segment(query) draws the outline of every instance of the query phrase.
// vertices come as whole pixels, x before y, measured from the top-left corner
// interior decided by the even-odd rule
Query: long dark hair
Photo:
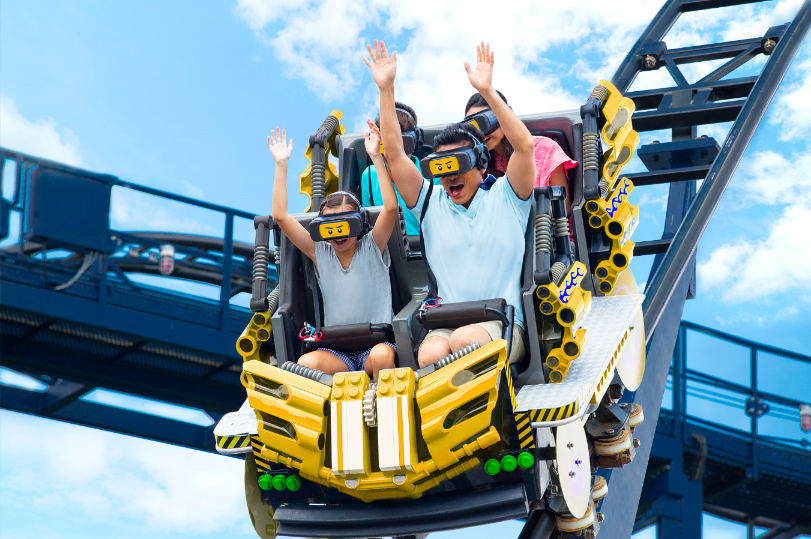
[[[489,108],[490,106],[480,93],[474,93],[469,99],[465,108],[465,116],[467,116],[470,109],[474,107],[485,107]],[[504,171],[500,171],[496,168],[495,151],[490,151],[490,158],[487,170],[487,174],[491,174],[495,177],[500,177],[504,175]],[[509,160],[515,150],[505,136],[503,139],[504,145],[504,154],[503,159]],[[507,104],[507,99],[500,91],[496,90],[501,99]]]

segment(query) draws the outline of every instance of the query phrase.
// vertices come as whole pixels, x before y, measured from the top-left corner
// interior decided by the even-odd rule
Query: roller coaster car
[[[324,335],[318,346],[342,349],[366,348],[393,337],[397,345],[397,368],[380,371],[377,385],[363,371],[328,375],[295,363],[312,346],[298,338],[305,321],[321,326],[321,302],[312,263],[276,228],[279,286],[266,301],[263,276],[267,274],[269,218],[258,218],[253,319],[236,344],[245,361],[241,379],[249,397],[241,411],[226,415],[215,429],[218,451],[228,454],[246,453],[246,494],[252,521],[260,537],[283,535],[315,537],[400,536],[519,518],[552,521],[560,537],[593,537],[599,529],[598,501],[608,492],[604,479],[591,473],[628,464],[634,457],[633,429],[643,420],[641,408],[618,403],[624,388],[637,389],[644,369],[644,332],[636,283],[627,267],[634,247],[628,238],[635,228],[638,211],[627,202],[632,183],[618,174],[635,148],[638,138],[630,125],[634,104],[603,80],[580,113],[524,118],[533,134],[550,134],[579,164],[572,177],[576,254],[571,244],[562,188],[537,188],[528,226],[522,280],[528,356],[512,364],[508,363],[509,338],[469,347],[419,370],[415,353],[428,328],[460,326],[487,319],[505,320],[505,337],[511,335],[512,312],[502,299],[445,305],[420,313],[428,285],[427,270],[414,241],[406,236],[402,215],[389,241],[394,318],[391,326],[358,325],[318,328]],[[302,176],[303,192],[324,194],[339,188],[358,192],[363,144],[360,135],[341,135],[340,114],[336,110],[310,140],[313,165]],[[341,156],[339,176],[326,161],[330,153]],[[305,213],[295,216],[305,227],[317,214]],[[432,140],[442,127],[425,128],[426,140]],[[276,356],[266,351],[272,333]],[[380,208],[369,208],[371,218],[376,220]],[[610,146],[603,155],[600,141]]]

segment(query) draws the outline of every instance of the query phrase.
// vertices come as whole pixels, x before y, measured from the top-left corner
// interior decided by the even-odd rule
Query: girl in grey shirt
[[[286,133],[277,128],[268,139],[268,145],[275,162],[272,214],[275,222],[298,249],[314,262],[324,303],[325,326],[363,323],[390,324],[393,316],[388,269],[390,262],[387,244],[397,216],[398,202],[391,180],[387,172],[378,175],[383,202],[383,207],[372,230],[360,237],[314,242],[308,230],[288,213],[286,176],[288,163],[292,150],[292,140],[286,141]],[[395,367],[395,343],[381,343],[369,349],[344,352],[324,348],[302,355],[297,363],[329,373],[364,370],[376,380],[378,371]],[[319,210],[319,215],[360,210],[359,202],[351,193],[338,192],[325,197]],[[380,133],[375,124],[367,119],[370,131],[365,133],[365,148],[378,171],[386,171],[380,151]]]

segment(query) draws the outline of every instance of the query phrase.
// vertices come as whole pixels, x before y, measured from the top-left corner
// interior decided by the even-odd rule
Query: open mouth
[[[484,141],[485,143],[485,145],[490,141],[492,137],[490,136],[486,136]]]
[[[464,187],[464,183],[459,183],[457,184],[449,185],[448,187],[448,191],[451,197],[455,198],[460,195]]]
[[[348,240],[349,239],[341,239],[337,240],[334,240],[336,245],[339,246],[341,246],[345,244]]]

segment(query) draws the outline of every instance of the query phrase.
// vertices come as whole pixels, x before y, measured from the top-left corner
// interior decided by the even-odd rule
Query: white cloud
[[[185,535],[230,531],[248,521],[244,499],[243,464],[240,460],[141,439],[3,411],[3,428],[0,432],[4,460],[3,487],[7,494],[17,494],[13,498],[40,508],[43,515],[65,508],[82,513],[96,527],[106,521],[113,523],[138,521],[155,530],[170,531]],[[30,440],[48,440],[48,443],[30,443]]]
[[[20,113],[14,101],[8,96],[0,95],[0,146],[74,166],[83,166],[83,159],[79,151],[79,141],[75,134],[65,127],[58,127],[52,118],[31,121]]]
[[[731,198],[739,210],[748,212],[754,220],[764,223],[760,228],[764,233],[737,237],[714,250],[707,260],[699,262],[697,268],[701,288],[718,292],[725,303],[742,303],[767,299],[777,295],[788,300],[787,308],[797,301],[811,301],[811,251],[797,246],[797,236],[811,230],[811,147],[804,152],[787,157],[772,151],[757,152],[742,162]]]
[[[794,67],[798,73],[794,81],[781,90],[780,94],[772,105],[773,108],[770,123],[780,125],[781,129],[779,137],[781,141],[791,141],[799,138],[804,139],[811,125],[811,109],[808,105],[808,96],[811,96],[811,39],[800,50],[794,61],[799,63]]]
[[[398,49],[398,97],[416,107],[423,125],[458,119],[467,96],[472,93],[462,65],[464,61],[474,62],[476,42],[488,38],[496,54],[496,86],[503,89],[517,113],[527,113],[566,109],[579,105],[585,95],[574,95],[562,87],[561,78],[572,71],[571,65],[556,63],[547,59],[548,52],[574,44],[578,56],[589,54],[597,58],[598,69],[581,63],[578,71],[586,74],[588,85],[596,84],[598,76],[609,77],[643,27],[658,10],[657,4],[641,0],[625,2],[606,11],[598,0],[578,0],[554,4],[525,1],[508,9],[482,11],[461,0],[440,3],[430,0],[414,0],[406,6],[392,0],[294,2],[285,0],[239,0],[235,11],[257,35],[287,66],[289,76],[303,79],[309,88],[325,99],[357,94],[365,101],[376,102],[376,88],[369,86],[357,93],[357,87],[367,68],[361,59],[366,43],[377,35],[365,35],[371,31],[389,38],[390,49]],[[487,27],[510,30],[481,33],[485,19]],[[600,43],[611,43],[610,47],[601,48]]]

